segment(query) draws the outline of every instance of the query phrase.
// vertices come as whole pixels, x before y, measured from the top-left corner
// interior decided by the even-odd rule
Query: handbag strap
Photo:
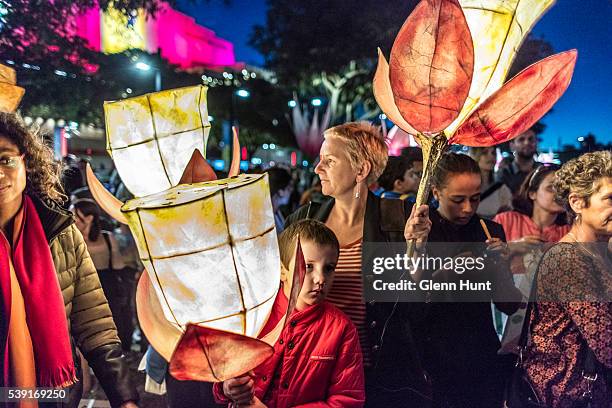
[[[503,186],[503,183],[498,181],[494,183],[481,194],[480,201],[483,201],[491,195],[496,191]]]
[[[108,266],[110,271],[114,270],[113,269],[113,262],[112,256],[113,258],[112,244],[110,240],[110,233],[106,231],[102,231],[102,235],[106,243],[109,253],[109,264]]]
[[[537,291],[537,281],[539,270],[539,264],[535,271],[526,308],[525,315],[522,327],[518,345],[520,349],[519,352],[521,352],[526,349],[531,330],[530,327],[531,314],[535,306],[535,298]]]

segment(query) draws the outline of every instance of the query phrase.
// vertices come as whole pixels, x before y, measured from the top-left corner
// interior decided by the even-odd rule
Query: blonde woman
[[[354,122],[337,126],[326,131],[325,140],[320,151],[320,161],[314,170],[321,179],[322,192],[327,198],[321,203],[310,202],[299,209],[287,219],[287,225],[305,218],[311,218],[323,222],[336,234],[341,248],[334,282],[327,299],[349,316],[358,329],[366,374],[366,386],[367,406],[396,406],[401,401],[411,401],[412,406],[418,407],[425,404],[427,389],[407,315],[412,304],[364,302],[362,279],[362,246],[364,242],[405,242],[404,233],[394,234],[384,230],[380,224],[383,218],[389,221],[390,214],[383,214],[381,210],[381,200],[368,190],[368,186],[382,174],[388,158],[387,147],[380,129],[364,122]],[[423,206],[417,210],[423,223],[429,223],[426,217],[427,207]],[[405,215],[399,215],[396,221],[402,228],[406,222]]]

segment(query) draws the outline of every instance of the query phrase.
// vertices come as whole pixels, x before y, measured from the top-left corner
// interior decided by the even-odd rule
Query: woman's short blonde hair
[[[612,153],[609,151],[599,151],[584,154],[565,163],[555,174],[553,185],[556,195],[555,199],[560,205],[564,207],[570,220],[574,221],[576,217],[576,213],[572,210],[569,204],[569,196],[572,192],[585,201],[586,206],[590,205],[590,197],[600,189],[602,179],[607,178],[612,178]]]
[[[388,149],[380,128],[367,122],[351,122],[345,124],[339,125],[329,129],[324,133],[324,138],[334,137],[343,141],[346,147],[348,159],[353,170],[358,171],[367,160],[371,165],[371,170],[366,179],[366,184],[370,184],[377,180],[384,170],[388,157]]]

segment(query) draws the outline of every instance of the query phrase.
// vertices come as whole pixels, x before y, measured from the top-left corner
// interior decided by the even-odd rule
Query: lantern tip
[[[100,182],[95,175],[89,162],[86,167],[86,177],[89,188],[95,200],[102,209],[117,221],[124,224],[128,224],[127,218],[121,211],[123,203],[109,192]]]
[[[190,184],[215,180],[218,178],[202,154],[199,149],[194,149],[192,156],[187,165],[179,182],[179,184]]]
[[[232,128],[233,137],[233,141],[232,158],[230,169],[228,175],[230,178],[238,175],[240,171],[240,147],[238,135],[238,129],[235,125]]]

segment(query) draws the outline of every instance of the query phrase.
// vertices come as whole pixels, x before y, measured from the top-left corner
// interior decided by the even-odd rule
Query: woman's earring
[[[579,213],[577,213],[575,217],[575,222],[576,224],[580,224],[581,222],[581,214]]]
[[[358,199],[360,197],[359,184],[358,182],[355,187],[356,189],[355,195],[355,199]]]

